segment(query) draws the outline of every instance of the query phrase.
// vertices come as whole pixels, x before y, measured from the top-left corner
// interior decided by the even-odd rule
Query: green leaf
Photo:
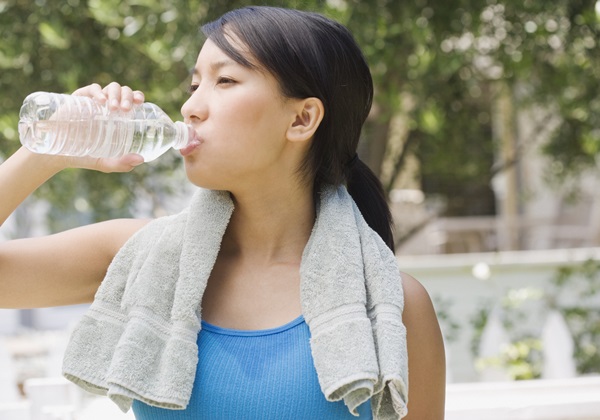
[[[64,28],[62,28],[58,23],[51,24],[47,22],[41,22],[38,27],[41,36],[44,43],[54,48],[62,50],[69,48],[71,46],[71,42],[65,34]]]

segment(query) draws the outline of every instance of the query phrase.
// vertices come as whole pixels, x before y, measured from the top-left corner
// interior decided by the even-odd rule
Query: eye
[[[217,79],[217,84],[234,84],[235,82],[234,80],[230,78],[225,76],[222,76]]]
[[[193,84],[189,86],[187,90],[190,95],[192,94],[198,89],[199,85],[200,84]]]

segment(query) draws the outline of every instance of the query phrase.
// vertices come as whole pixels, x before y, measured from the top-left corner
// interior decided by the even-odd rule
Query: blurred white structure
[[[561,380],[540,380],[492,383],[473,383],[451,384],[447,388],[446,409],[446,420],[596,420],[600,419],[600,377],[590,377]]]
[[[496,307],[491,312],[482,333],[478,354],[479,358],[489,361],[500,357],[503,350],[510,342],[508,335],[503,325],[500,308]],[[488,363],[484,369],[480,372],[480,380],[486,382],[511,380],[504,370]]]
[[[549,313],[543,328],[542,333],[543,364],[542,377],[546,379],[572,378],[576,376],[576,366],[574,358],[574,352],[575,346],[573,338],[564,318],[560,312],[554,310]]]
[[[82,410],[78,413],[77,418],[79,420],[104,420],[108,419],[115,420],[136,420],[132,410],[130,410],[126,413],[123,413],[112,401],[105,397],[98,397],[90,400]]]
[[[106,397],[95,396],[87,393],[62,377],[31,378],[25,381],[24,388],[26,399],[10,402],[0,402],[0,420],[134,420],[135,417],[131,409],[128,413],[122,413],[116,405]]]
[[[13,361],[12,356],[9,352],[4,339],[0,336],[0,403],[14,402],[19,401],[20,398],[17,386],[17,379],[14,362]]]
[[[20,311],[12,309],[0,309],[0,335],[12,334],[16,332],[20,325]]]
[[[73,327],[72,326],[64,330],[62,334],[58,334],[54,340],[49,345],[46,363],[46,376],[53,377],[57,377],[62,376],[62,364],[65,351],[66,351]]]
[[[19,402],[5,403],[0,402],[0,419],[5,420],[30,420],[30,404],[26,401]]]
[[[29,420],[70,420],[74,419],[74,413],[80,408],[82,399],[81,391],[72,383],[61,377],[54,377],[50,378],[44,378],[28,379],[25,383],[24,390],[30,405],[30,413]]]
[[[600,248],[573,249],[526,251],[418,256],[399,256],[398,260],[401,270],[417,278],[425,287],[435,302],[439,299],[445,301],[447,306],[445,310],[458,327],[455,339],[447,344],[452,360],[450,377],[456,382],[475,382],[481,380],[479,372],[475,370],[471,346],[474,331],[473,317],[483,303],[498,304],[508,289],[516,289],[525,287],[541,290],[549,290],[550,282],[558,267],[570,264],[580,264],[589,259],[600,260]],[[541,332],[546,318],[541,313],[532,313],[522,323],[521,327]],[[483,264],[487,265],[492,274],[490,280],[486,280],[487,275],[477,279],[472,271],[476,265],[483,268]],[[566,295],[560,296],[567,304],[577,304],[576,297]],[[441,319],[442,327],[445,319]]]

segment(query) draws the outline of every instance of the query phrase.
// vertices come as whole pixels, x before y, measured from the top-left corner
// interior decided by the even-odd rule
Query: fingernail
[[[131,102],[128,100],[124,100],[121,105],[122,108],[127,109],[131,108]]]
[[[110,102],[110,106],[114,108],[118,108],[119,107],[119,103],[116,99],[112,99]]]

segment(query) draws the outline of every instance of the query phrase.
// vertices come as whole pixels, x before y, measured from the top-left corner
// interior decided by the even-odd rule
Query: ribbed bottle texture
[[[44,92],[34,92],[25,99],[20,111],[19,132],[21,143],[30,150],[37,153],[73,156],[110,157],[117,157],[132,153],[140,154],[147,161],[154,160],[171,148],[180,149],[187,145],[191,137],[191,129],[182,122],[174,122],[157,105],[147,102],[133,107],[131,111],[110,111],[106,105],[102,105],[90,98],[86,97]]]

